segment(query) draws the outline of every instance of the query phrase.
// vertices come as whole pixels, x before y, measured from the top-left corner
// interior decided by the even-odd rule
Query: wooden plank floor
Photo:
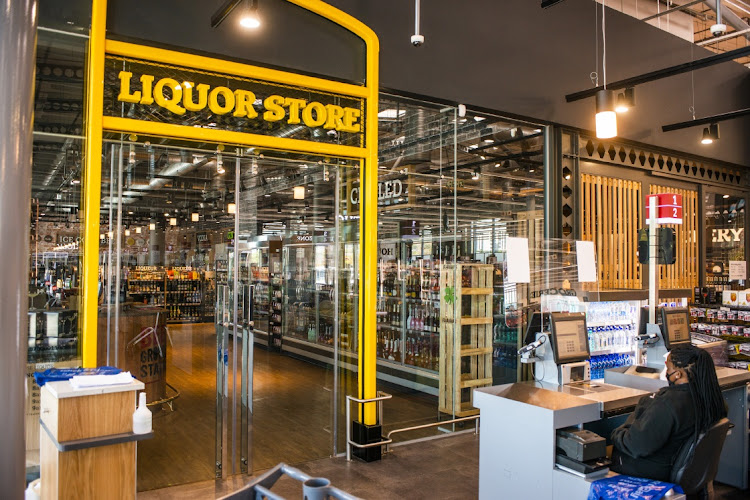
[[[214,479],[216,436],[216,336],[213,323],[196,325],[170,325],[170,332],[173,342],[168,354],[167,381],[181,392],[172,412],[166,406],[154,414],[154,438],[138,444],[138,491]],[[334,371],[330,368],[270,351],[256,346],[254,350],[254,403],[252,445],[252,468],[256,471],[269,468],[280,462],[297,464],[331,456],[333,449],[332,435]],[[438,417],[436,397],[379,382],[379,389],[393,394],[393,399],[385,403],[384,432],[394,428],[423,424],[436,421]],[[356,378],[341,370],[339,380],[338,452],[345,451],[344,396],[356,393]],[[433,429],[398,436],[400,440],[438,434],[444,431]]]

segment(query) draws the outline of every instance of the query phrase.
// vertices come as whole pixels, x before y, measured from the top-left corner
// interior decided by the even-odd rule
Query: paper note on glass
[[[576,241],[576,248],[578,272],[578,282],[597,282],[597,276],[594,243],[591,241]]]
[[[528,238],[520,238],[508,237],[506,245],[507,251],[507,278],[509,282],[518,283],[530,283],[530,271],[528,242]]]
[[[738,280],[746,280],[746,261],[729,261],[729,281]]]

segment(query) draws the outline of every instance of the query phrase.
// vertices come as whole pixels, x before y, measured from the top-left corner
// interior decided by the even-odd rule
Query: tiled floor
[[[296,466],[302,471],[312,476],[329,478],[334,486],[356,496],[367,499],[469,499],[477,497],[479,460],[478,456],[479,438],[471,432],[395,447],[382,461],[367,463],[356,460],[348,462],[343,458],[323,459]],[[185,500],[218,498],[241,487],[246,481],[242,478],[218,482],[211,481],[140,493],[139,500]],[[300,483],[284,477],[275,484],[271,491],[290,499],[302,498]],[[716,488],[716,500],[747,500],[750,494],[717,483]]]

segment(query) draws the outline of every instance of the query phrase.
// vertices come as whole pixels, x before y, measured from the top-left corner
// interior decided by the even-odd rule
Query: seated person
[[[673,348],[666,360],[666,378],[670,386],[660,389],[657,393],[643,397],[625,423],[613,431],[611,438],[613,445],[612,465],[611,469],[618,473],[669,482],[671,470],[677,455],[684,443],[698,436],[727,414],[717,379],[713,361],[709,353],[692,345]]]

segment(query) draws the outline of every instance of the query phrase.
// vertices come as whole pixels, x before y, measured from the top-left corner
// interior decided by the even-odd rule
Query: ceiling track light
[[[257,13],[258,7],[258,0],[247,0],[248,6],[244,10],[239,22],[242,27],[248,29],[256,29],[260,27],[261,23]]]
[[[719,125],[716,123],[712,123],[708,127],[704,128],[702,134],[701,143],[706,145],[710,144],[719,139]]]
[[[622,113],[626,112],[631,108],[635,106],[635,98],[634,89],[635,88],[631,87],[626,89],[622,92],[618,93],[616,103],[615,111],[618,113]]]
[[[478,180],[480,175],[480,173],[479,169],[475,169],[473,173],[472,178],[474,180]]]

